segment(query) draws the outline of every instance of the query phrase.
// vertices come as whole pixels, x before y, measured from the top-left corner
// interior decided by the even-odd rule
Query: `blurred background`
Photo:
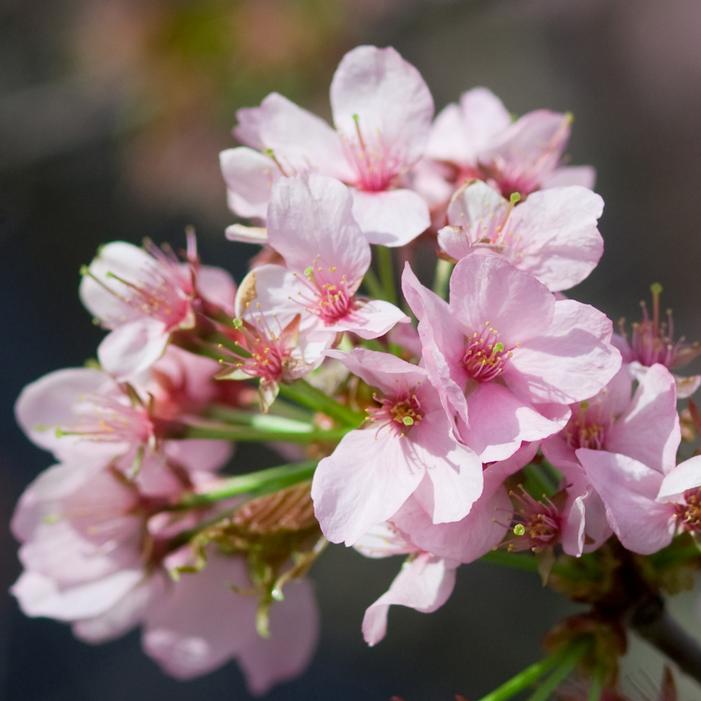
[[[6,526],[19,493],[51,460],[25,440],[14,424],[11,405],[23,385],[52,369],[79,364],[94,353],[100,334],[77,299],[78,271],[101,243],[118,238],[138,243],[144,236],[181,245],[186,224],[197,228],[204,261],[226,267],[240,279],[253,249],[225,242],[222,230],[232,221],[218,167],[218,152],[233,144],[230,134],[236,108],[256,104],[272,89],[327,117],[329,81],[341,55],[359,42],[393,46],[423,73],[439,108],[471,86],[487,85],[517,114],[543,106],[575,113],[571,161],[595,164],[606,207],[602,228],[607,248],[602,264],[573,294],[617,317],[636,318],[651,281],[661,281],[679,327],[690,339],[701,338],[697,283],[701,249],[698,201],[701,188],[701,4],[696,0],[517,0],[44,0],[1,0],[0,17],[0,475],[0,698],[10,701],[249,699],[235,664],[188,684],[167,679],[140,651],[137,633],[102,647],[90,647],[74,640],[66,626],[22,617],[7,590],[19,573],[14,544]],[[461,569],[456,593],[442,610],[430,616],[394,609],[388,637],[377,649],[366,649],[359,631],[364,608],[387,588],[400,562],[371,562],[337,546],[314,569],[323,621],[320,651],[305,676],[270,693],[270,700],[386,701],[394,693],[410,701],[449,701],[456,691],[475,699],[539,656],[541,638],[566,607],[531,576],[480,565]],[[625,679],[651,697],[660,664],[642,648],[629,661]],[[690,630],[699,630],[694,596],[688,595],[676,604]]]

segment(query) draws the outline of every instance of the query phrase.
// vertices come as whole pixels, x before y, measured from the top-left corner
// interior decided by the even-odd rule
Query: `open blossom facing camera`
[[[336,70],[331,86],[331,103],[335,128],[276,93],[269,95],[260,107],[238,110],[239,125],[233,132],[245,146],[221,153],[222,171],[228,187],[230,207],[239,215],[264,219],[272,182],[283,176],[314,172],[337,178],[351,187],[353,194],[353,213],[369,242],[393,246],[405,245],[429,227],[428,207],[419,195],[406,187],[405,176],[421,157],[428,138],[433,111],[432,97],[420,74],[393,49],[361,46],[346,54]]]
[[[370,558],[401,557],[405,560],[385,593],[369,597],[359,626],[369,646],[385,638],[392,606],[430,614],[446,604],[456,586],[458,568],[478,561],[539,573],[542,583],[590,610],[564,620],[546,636],[548,655],[484,698],[506,700],[540,684],[533,698],[548,699],[569,675],[584,683],[589,701],[620,697],[618,665],[631,627],[701,681],[689,644],[663,609],[664,597],[684,586],[701,566],[701,458],[690,420],[682,433],[677,402],[697,390],[700,377],[671,374],[699,355],[699,345],[675,337],[671,314],[662,320],[658,285],[653,286],[653,309],[619,337],[605,313],[562,295],[590,275],[604,251],[598,227],[604,200],[592,191],[593,170],[562,166],[573,119],[566,113],[538,109],[514,120],[494,94],[477,87],[433,118],[433,101],[422,76],[393,49],[361,46],[344,55],[330,86],[334,128],[275,92],[237,115],[236,136],[243,145],[220,154],[229,205],[236,214],[254,221],[230,226],[226,237],[265,245],[238,287],[225,271],[201,265],[191,234],[182,260],[167,247],[109,242],[83,272],[79,297],[107,333],[93,362],[49,373],[27,385],[16,402],[16,418],[27,436],[59,462],[35,478],[18,501],[12,523],[23,571],[11,590],[24,613],[70,623],[76,636],[95,644],[141,627],[144,651],[170,676],[189,680],[235,660],[256,696],[305,670],[319,637],[319,618],[309,573],[329,543],[344,543]],[[257,470],[233,445],[258,441],[284,457],[286,463]],[[698,408],[690,401],[688,415],[701,428]],[[422,281],[435,263],[431,289]]]

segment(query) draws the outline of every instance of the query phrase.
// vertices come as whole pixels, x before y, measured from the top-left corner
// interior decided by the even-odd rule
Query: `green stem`
[[[590,640],[581,640],[564,649],[562,656],[560,657],[554,671],[543,682],[529,698],[528,701],[548,701],[553,693],[575,668],[582,658],[590,648]]]
[[[372,269],[368,269],[365,275],[363,282],[370,296],[379,299],[384,299],[384,290],[378,278]]]
[[[377,256],[377,262],[380,282],[384,291],[384,298],[393,304],[397,304],[397,297],[394,278],[394,267],[391,249],[381,245],[376,248]]]
[[[286,464],[247,474],[235,476],[223,481],[217,488],[206,492],[189,494],[183,497],[173,508],[179,510],[211,505],[238,496],[245,494],[253,496],[260,496],[281,490],[312,478],[317,463],[316,459],[294,464]]]
[[[264,430],[277,430],[307,432],[315,427],[308,421],[304,421],[271,414],[264,414],[245,411],[219,405],[212,405],[205,412],[205,416],[227,423]]]
[[[519,673],[490,693],[482,697],[479,701],[505,701],[532,685],[548,672],[559,664],[564,654],[559,652],[545,658],[527,667]]]
[[[304,380],[299,380],[292,384],[281,384],[279,389],[280,395],[312,410],[320,412],[348,426],[357,427],[365,419],[364,415],[341,404],[321,390],[314,387]]]
[[[539,500],[545,497],[551,497],[555,493],[556,489],[551,482],[548,476],[538,465],[530,464],[523,469],[526,484],[526,488],[534,498]]]
[[[277,441],[306,444],[316,442],[326,442],[333,443],[337,442],[349,431],[351,427],[341,427],[325,430],[303,425],[303,430],[299,428],[291,429],[264,429],[247,426],[239,426],[227,424],[203,424],[195,425],[181,424],[175,436],[170,438],[185,439],[200,439],[223,440],[238,442],[264,442]]]
[[[591,678],[587,701],[601,701],[604,690],[604,675],[601,669],[595,671]]]
[[[450,276],[453,268],[453,264],[446,260],[439,258],[436,265],[433,284],[433,291],[439,296],[444,299],[447,299]]]
[[[500,550],[494,550],[484,555],[480,558],[481,562],[507,567],[523,571],[533,572],[537,572],[538,566],[537,560],[533,557],[529,555],[520,555]]]

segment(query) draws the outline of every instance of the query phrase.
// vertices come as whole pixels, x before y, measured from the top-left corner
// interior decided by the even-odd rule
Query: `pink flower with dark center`
[[[420,284],[407,265],[403,277],[403,289],[408,302],[419,320],[418,328],[422,343],[422,360],[449,416],[456,418],[461,439],[480,454],[483,463],[508,458],[522,443],[540,440],[562,429],[569,418],[569,398],[585,399],[599,391],[620,367],[620,354],[611,344],[611,323],[604,315],[591,307],[569,300],[558,300],[536,279],[497,256],[475,254],[462,259],[454,269],[450,282],[450,304],[444,301]]]
[[[611,527],[625,548],[642,555],[651,554],[669,545],[676,533],[688,532],[697,537],[701,536],[701,457],[696,456],[679,464],[665,475],[661,472],[633,458],[617,453],[579,449],[576,454],[589,479],[606,506],[606,516]]]
[[[237,304],[240,315],[261,328],[264,320],[273,328],[283,328],[300,314],[299,332],[309,346],[305,353],[305,360],[311,361],[310,353],[313,348],[319,361],[324,346],[332,343],[338,333],[351,332],[367,339],[385,335],[397,322],[407,322],[408,318],[397,307],[382,300],[369,300],[358,297],[356,293],[371,262],[370,247],[353,217],[351,193],[341,182],[312,174],[293,178],[285,178],[278,181],[273,191],[268,218],[269,243],[284,259],[286,267],[269,264],[255,268],[242,282]]]
[[[552,291],[565,290],[581,282],[594,269],[603,252],[603,242],[597,228],[597,221],[603,211],[603,202],[600,196],[583,187],[560,187],[532,194],[522,203],[517,196],[508,201],[486,183],[477,181],[468,184],[456,192],[449,205],[447,213],[448,225],[439,231],[438,240],[441,250],[457,261],[475,251],[492,252],[503,256],[516,267],[532,274]]]
[[[351,354],[328,350],[328,355],[339,360],[353,373],[379,392],[376,399],[377,406],[369,410],[366,426],[345,435],[332,454],[320,462],[313,479],[312,494],[317,518],[326,537],[333,542],[344,542],[351,546],[370,528],[393,517],[410,495],[414,495],[434,523],[457,521],[465,516],[482,491],[482,467],[476,455],[454,438],[452,426],[428,380],[427,371],[388,354],[356,348]]]
[[[449,167],[444,176],[458,188],[467,180],[478,179],[493,183],[506,197],[515,192],[525,196],[536,190],[555,186],[578,185],[591,188],[594,180],[594,171],[590,166],[572,167],[561,167],[562,155],[569,139],[572,119],[570,115],[544,110],[530,112],[513,122],[511,116],[499,99],[486,88],[475,88],[463,94],[459,104],[450,104],[439,113],[433,125],[426,152],[426,157]]]
[[[368,241],[389,246],[405,245],[429,227],[428,206],[419,195],[406,187],[407,175],[423,154],[433,114],[433,102],[429,91],[419,73],[393,49],[361,46],[346,54],[337,68],[331,86],[331,103],[335,128],[276,93],[269,95],[260,107],[238,110],[239,124],[234,133],[245,146],[225,151],[220,156],[222,170],[228,189],[229,206],[241,216],[265,219],[272,185],[278,178],[314,172],[341,180],[352,189],[353,213]],[[238,229],[231,227],[226,234],[237,240]]]
[[[80,290],[80,297],[86,307],[104,327],[112,331],[98,347],[98,357],[102,366],[119,379],[131,379],[148,368],[163,354],[172,333],[178,330],[192,329],[195,325],[197,308],[200,301],[206,298],[224,312],[232,310],[235,287],[230,277],[221,269],[200,267],[193,236],[188,239],[187,263],[181,263],[170,249],[161,249],[147,241],[144,249],[122,242],[113,242],[102,247],[93,262],[84,269]]]
[[[515,506],[514,524],[512,528],[513,537],[509,538],[505,543],[508,550],[517,552],[529,550],[535,553],[540,553],[560,543],[563,526],[563,518],[559,508],[550,499],[544,496],[540,501],[534,498],[521,486],[520,490],[510,493]]]
[[[658,363],[671,370],[686,365],[701,354],[701,342],[687,343],[683,337],[675,339],[672,310],[667,309],[665,321],[662,317],[660,307],[662,286],[656,283],[651,286],[652,298],[652,316],[648,311],[646,303],[641,301],[642,320],[633,324],[629,339],[623,320],[620,324],[620,335],[617,340],[625,362],[630,363],[636,375],[643,375],[647,368]],[[701,375],[686,376],[675,376],[679,398],[687,398],[695,392],[701,383]]]

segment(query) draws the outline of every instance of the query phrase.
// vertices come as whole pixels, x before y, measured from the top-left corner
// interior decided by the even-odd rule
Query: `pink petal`
[[[407,302],[419,321],[418,330],[422,345],[422,362],[427,369],[434,385],[438,391],[445,410],[450,415],[457,413],[466,423],[467,419],[467,405],[463,390],[466,377],[462,364],[465,342],[463,331],[456,322],[447,303],[420,283],[407,262],[402,277],[402,290]]]
[[[536,407],[519,399],[508,388],[493,382],[478,385],[468,397],[469,423],[460,429],[461,439],[478,453],[483,463],[507,459],[520,448],[522,441],[538,441],[559,431],[567,421],[568,415],[552,420],[540,413]]]
[[[205,440],[178,440],[167,442],[164,447],[167,455],[173,462],[189,470],[208,471],[214,471],[224,466],[232,456],[234,448],[232,444],[223,441]]]
[[[280,176],[279,170],[271,158],[245,146],[222,151],[219,156],[221,171],[227,187],[227,201],[230,209],[236,214],[242,217],[250,217],[265,220],[273,184]]]
[[[125,381],[135,378],[153,365],[164,353],[169,340],[169,333],[162,322],[147,318],[142,318],[125,324],[111,331],[103,340],[98,347],[97,353],[101,366],[118,380]]]
[[[674,533],[674,505],[661,503],[655,500],[662,481],[661,473],[629,457],[614,453],[579,449],[577,455],[591,483],[605,504],[609,523],[624,546],[636,553],[644,555],[656,552],[670,543]]]
[[[256,598],[235,593],[231,587],[250,587],[243,560],[236,557],[227,557],[210,552],[206,568],[197,574],[185,574],[176,582],[172,584],[169,592],[147,615],[143,637],[144,650],[166,672],[177,679],[188,679],[210,672],[230,660],[242,650],[255,636],[255,620]]]
[[[486,88],[478,87],[466,92],[461,96],[459,105],[450,104],[439,113],[433,125],[427,149],[427,156],[435,159],[467,165],[474,165],[482,151],[490,145],[497,136],[511,124],[511,117],[499,98]]]
[[[138,584],[127,592],[122,598],[106,611],[98,616],[82,619],[73,625],[73,631],[76,636],[85,642],[96,644],[104,643],[120,637],[139,624],[150,609],[165,592],[165,584],[163,575],[157,574],[144,579]]]
[[[228,272],[220,268],[209,266],[200,266],[197,275],[197,284],[198,292],[209,302],[217,305],[230,315],[234,314],[234,300],[236,292],[236,286],[232,278]]]
[[[428,205],[424,199],[414,191],[405,189],[372,192],[353,190],[353,214],[360,228],[370,243],[394,247],[406,245],[430,227],[430,217]]]
[[[361,132],[369,139],[377,135],[385,147],[406,165],[411,165],[422,156],[428,136],[434,109],[433,101],[429,90],[417,69],[407,62],[392,48],[379,48],[372,46],[359,46],[346,54],[341,61],[331,83],[330,96],[335,125],[343,139],[356,140],[356,114]]]
[[[355,292],[371,262],[370,247],[361,232],[352,214],[353,199],[349,190],[340,182],[318,175],[311,174],[305,177],[280,179],[274,188],[268,215],[268,236],[270,245],[283,256],[288,267],[293,271],[302,274],[312,265],[316,276],[336,280],[344,275],[351,292]]]
[[[620,353],[610,344],[612,323],[604,314],[592,307],[570,300],[558,300],[555,304],[555,312],[549,328],[541,335],[532,337],[513,350],[512,356],[504,374],[504,378],[508,386],[522,397],[537,401],[569,404],[589,398],[598,393],[619,370],[621,363]]]
[[[349,546],[358,541],[366,531],[376,524],[389,520],[418,485],[424,475],[421,471],[412,468],[404,451],[406,440],[394,435],[387,430],[361,429],[346,434],[331,455],[321,460],[316,470],[312,485],[312,495],[316,516],[327,539],[333,542],[344,542]]]
[[[664,366],[657,364],[648,369],[640,381],[632,401],[627,409],[615,422],[606,436],[605,444],[606,450],[627,455],[653,468],[667,472],[676,465],[676,454],[681,440],[679,418],[676,409],[677,397],[674,377]]]
[[[326,122],[277,93],[271,93],[263,101],[259,107],[239,111],[239,117],[244,116],[245,128],[234,130],[234,135],[247,145],[260,149],[271,149],[278,162],[282,165],[285,175],[292,175],[310,170],[315,170],[340,179],[346,179],[350,176],[338,136]]]
[[[416,470],[425,469],[431,486],[426,497],[417,496],[427,512],[431,514],[433,523],[456,522],[468,514],[473,504],[481,495],[483,488],[482,462],[473,450],[462,445],[455,440],[452,430],[452,424],[441,408],[438,409],[426,414],[420,424],[409,433],[406,447],[408,455]]]
[[[381,641],[386,634],[388,610],[391,605],[406,606],[422,613],[431,613],[441,607],[451,595],[455,584],[455,568],[448,565],[445,561],[427,554],[423,554],[406,562],[392,583],[388,591],[370,606],[365,613],[362,626],[364,639],[371,646]]]
[[[398,323],[409,323],[410,319],[396,306],[383,300],[371,300],[361,303],[358,309],[345,318],[326,328],[335,332],[349,331],[365,339],[377,338],[386,334]]]
[[[153,260],[145,250],[139,247],[125,242],[118,241],[109,243],[102,247],[89,266],[90,274],[82,277],[79,292],[80,299],[89,312],[107,328],[114,328],[134,319],[142,317],[139,311],[122,301],[120,296],[111,292],[106,286],[95,280],[109,280],[110,275],[138,284],[142,281],[138,275],[146,276],[143,282],[151,283],[149,278],[153,265]]]
[[[319,616],[311,582],[304,581],[292,581],[284,587],[284,602],[272,604],[270,615],[270,637],[266,639],[256,635],[239,653],[239,661],[245,675],[248,689],[253,695],[263,695],[274,685],[293,678],[303,672],[309,664],[315,651],[319,635]]]
[[[415,498],[409,498],[393,519],[393,523],[419,548],[434,555],[458,562],[468,563],[476,560],[499,545],[506,533],[514,511],[506,490],[502,486],[503,477],[498,469],[492,472],[490,466],[485,472],[485,484],[482,496],[473,504],[469,514],[456,523],[433,524],[430,516]]]
[[[128,448],[125,442],[108,444],[85,440],[79,436],[57,435],[57,428],[68,430],[80,422],[79,408],[87,396],[119,392],[117,385],[109,376],[99,370],[84,368],[71,368],[52,372],[27,385],[22,391],[15,405],[15,414],[18,423],[27,436],[38,446],[50,451],[60,459],[68,460],[76,456],[82,456],[96,460],[116,455]]]
[[[138,585],[144,575],[140,569],[119,571],[98,580],[60,589],[52,579],[31,571],[23,573],[11,589],[25,615],[32,617],[42,616],[61,621],[71,621],[100,615],[116,604],[131,590]]]
[[[504,345],[508,347],[521,343],[547,330],[553,319],[555,303],[553,296],[543,285],[530,275],[517,269],[498,256],[474,254],[460,260],[453,271],[450,282],[450,306],[455,318],[470,332],[481,332],[487,322],[496,329]]]
[[[694,456],[678,465],[667,474],[662,481],[658,496],[659,500],[677,500],[686,490],[695,489],[701,486],[701,456]]]
[[[456,260],[460,260],[471,252],[484,240],[490,240],[498,234],[509,218],[512,207],[501,195],[484,182],[478,181],[468,184],[456,192],[449,205],[447,215],[450,226],[441,229],[438,234],[439,246],[450,256]]]
[[[601,197],[587,189],[579,187],[566,187],[537,192],[529,196],[525,202],[515,207],[509,226],[517,240],[514,246],[514,263],[521,269],[530,272],[552,291],[569,289],[587,277],[597,264],[603,252],[603,241],[597,227],[597,221],[603,212],[603,201]]]
[[[339,350],[330,350],[326,352],[326,356],[339,360],[350,372],[359,377],[370,386],[378,389],[383,393],[390,396],[402,394],[416,387],[425,381],[427,376],[426,372],[422,367],[411,364],[394,355],[361,348],[355,348],[350,352],[343,352]]]

